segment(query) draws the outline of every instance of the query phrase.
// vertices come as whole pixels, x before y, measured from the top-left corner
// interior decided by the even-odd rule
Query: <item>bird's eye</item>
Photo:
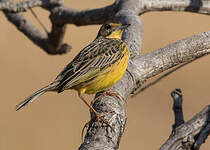
[[[111,29],[111,25],[107,24],[104,24],[106,25],[104,26],[106,30],[107,30]]]

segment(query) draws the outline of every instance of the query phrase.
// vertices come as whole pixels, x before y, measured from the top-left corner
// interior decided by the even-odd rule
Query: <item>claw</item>
[[[106,124],[114,131],[113,127],[111,126],[109,122],[105,119],[104,118],[104,117],[99,114],[98,115],[98,111],[97,113],[96,110],[91,106],[93,105],[88,104],[88,103],[80,93],[79,92],[79,96],[83,101],[90,109],[95,115],[95,118],[93,118],[97,120],[97,123],[98,127],[102,127],[100,125],[100,121],[102,121]],[[90,119],[90,121],[86,123],[82,130],[82,132],[81,136],[82,134],[81,138],[83,138],[84,129],[87,127],[88,127],[88,126],[91,121]]]

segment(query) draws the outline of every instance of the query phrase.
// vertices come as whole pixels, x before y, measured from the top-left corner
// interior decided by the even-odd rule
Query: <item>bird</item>
[[[121,79],[126,71],[128,64],[130,53],[129,49],[125,42],[121,39],[124,30],[127,29],[130,24],[114,23],[104,23],[99,30],[98,34],[94,40],[87,46],[79,52],[76,56],[60,73],[53,82],[46,86],[42,88],[21,102],[16,106],[16,112],[31,102],[35,100],[40,96],[48,91],[52,91],[60,93],[66,90],[72,89],[77,91],[80,98],[90,109],[95,115],[97,121],[101,120],[109,125],[108,121],[103,118],[92,106],[84,97],[83,94],[94,94],[105,90],[113,85]],[[113,93],[106,92],[106,94],[111,95]]]

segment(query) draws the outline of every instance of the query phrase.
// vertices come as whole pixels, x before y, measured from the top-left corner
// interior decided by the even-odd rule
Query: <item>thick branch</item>
[[[80,11],[72,8],[68,8],[62,5],[62,1],[60,0],[29,0],[27,1],[23,1],[16,3],[14,3],[10,1],[4,1],[0,2],[0,10],[2,10],[8,12],[16,13],[28,11],[26,10],[36,7],[42,7],[50,11],[51,13],[51,20],[52,20],[58,24],[74,24],[79,26],[82,25],[99,24],[103,24],[103,23],[113,19],[116,12],[117,12],[118,6],[115,2],[112,5],[101,8],[88,10],[84,10]]]
[[[87,10],[79,11],[75,9],[64,7],[66,6],[57,7],[52,10],[51,18],[57,23],[62,24],[74,24],[78,26],[85,25],[102,24],[106,22],[111,21],[114,17],[114,16],[117,11],[117,6],[115,3],[111,5],[103,8]]]
[[[4,11],[16,13],[19,12],[24,12],[28,10],[30,8],[32,8],[43,5],[43,1],[37,0],[32,0],[30,1],[24,1],[17,3],[16,4],[10,1],[0,2],[0,9]]]
[[[210,1],[208,0],[144,0],[142,9],[143,8],[140,13],[141,14],[150,11],[183,11],[199,13],[204,14],[210,14]]]
[[[129,71],[132,72],[133,77],[134,77],[137,88],[143,84],[146,80],[147,79],[152,77],[168,69],[183,63],[189,62],[201,57],[210,53],[210,31],[206,32],[204,32],[200,34],[184,39],[160,49],[149,53],[143,56],[137,56],[133,58],[130,64],[130,66]]]
[[[25,1],[21,1],[16,3],[9,1],[1,1],[0,4],[0,10],[6,11],[7,12],[18,13],[27,11],[27,10],[32,8],[39,7],[47,8],[49,9],[58,5],[61,5],[62,4],[62,0],[23,0]]]
[[[210,14],[210,0],[174,0],[176,1],[168,0],[140,0],[136,1],[127,1],[133,6],[137,6],[135,12],[137,12],[140,14],[150,11],[185,11],[198,13],[205,14]],[[113,16],[117,11],[119,7],[120,6],[116,3],[112,4],[103,8],[88,10],[79,11],[75,9],[69,8],[63,6],[57,10],[58,11],[53,13],[57,14],[53,17],[57,19],[56,20],[66,24],[68,23],[73,24],[79,25],[98,24],[104,23],[105,21],[110,20],[114,17]],[[11,2],[10,1],[0,2],[0,9],[9,12],[17,13],[20,12],[24,12],[31,8],[38,7],[42,7],[47,9],[51,9],[51,8],[62,4],[62,0],[26,0],[17,3]],[[121,3],[121,1],[119,0],[117,2]]]

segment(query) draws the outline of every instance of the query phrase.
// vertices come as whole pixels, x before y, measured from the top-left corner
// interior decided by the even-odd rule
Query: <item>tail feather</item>
[[[16,111],[17,111],[24,107],[31,102],[32,102],[38,98],[40,96],[46,92],[52,90],[53,88],[52,84],[49,85],[39,90],[27,98],[23,101],[19,103],[16,107]]]

